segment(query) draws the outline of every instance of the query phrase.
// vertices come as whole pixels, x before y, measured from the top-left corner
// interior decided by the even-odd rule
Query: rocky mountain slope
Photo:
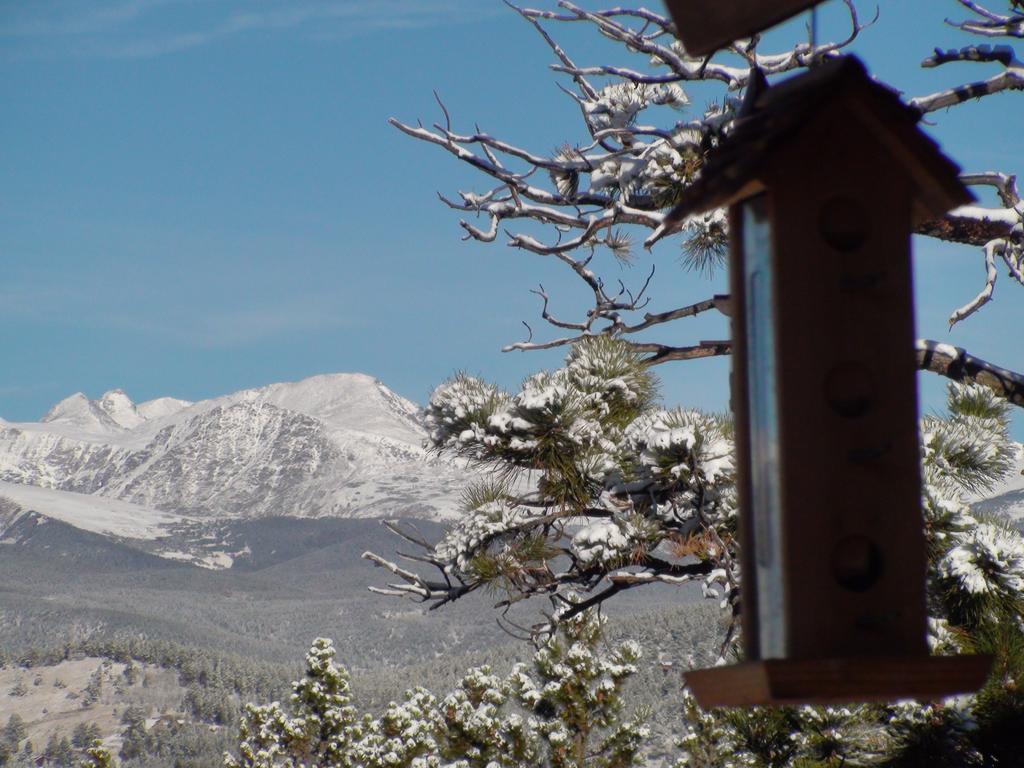
[[[38,423],[0,423],[0,495],[44,513],[49,509],[68,522],[83,520],[87,529],[139,538],[139,527],[153,533],[152,526],[171,523],[164,512],[185,520],[283,516],[306,517],[413,517],[438,520],[453,515],[459,493],[472,475],[461,465],[427,454],[417,406],[392,392],[374,378],[359,374],[334,374],[243,391],[195,404],[167,397],[135,405],[122,390],[112,390],[95,401],[78,392],[55,405]],[[117,519],[129,527],[119,530]]]

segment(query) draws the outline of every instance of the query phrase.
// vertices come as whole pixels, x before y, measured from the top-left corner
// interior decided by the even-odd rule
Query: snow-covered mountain
[[[128,506],[104,507],[103,500],[116,500],[151,512],[136,515],[148,525],[166,513],[190,520],[279,516],[314,517],[363,517],[408,516],[442,520],[454,514],[458,495],[472,475],[462,465],[428,454],[423,445],[426,434],[419,421],[419,408],[363,374],[331,374],[249,390],[195,403],[165,397],[136,405],[122,390],[112,390],[94,401],[79,392],[56,404],[38,423],[0,422],[0,493],[45,514],[47,504],[61,510],[93,509],[111,533],[118,533],[113,521],[130,519]],[[30,489],[44,489],[61,494],[42,497]],[[74,513],[61,516],[74,525]]]

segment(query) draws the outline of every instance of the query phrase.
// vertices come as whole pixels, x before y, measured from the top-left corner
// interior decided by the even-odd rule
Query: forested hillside
[[[243,702],[280,700],[289,692],[290,682],[301,674],[301,655],[276,663],[174,642],[133,638],[95,638],[54,647],[30,646],[18,654],[6,653],[0,673],[0,709],[12,723],[0,736],[0,763],[18,767],[41,755],[50,766],[76,766],[92,738],[99,738],[126,768],[175,765],[208,768],[221,765],[223,752],[237,744],[237,726]],[[699,603],[614,619],[607,637],[608,644],[628,638],[638,640],[647,653],[628,689],[629,702],[657,713],[649,725],[654,731],[652,755],[669,753],[684,707],[680,671],[691,662],[712,660],[717,650],[720,616],[714,604]],[[381,712],[414,684],[438,692],[454,690],[469,667],[488,665],[502,674],[530,656],[530,647],[506,637],[506,641],[475,652],[449,653],[411,664],[369,665],[357,644],[341,645],[342,661],[353,670],[353,697],[363,710]]]

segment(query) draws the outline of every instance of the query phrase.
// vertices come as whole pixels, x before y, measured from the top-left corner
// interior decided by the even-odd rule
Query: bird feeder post
[[[914,223],[970,201],[956,168],[916,126],[917,117],[893,93],[873,82],[856,58],[832,61],[749,98],[747,109],[668,218],[672,222],[725,204],[729,208],[733,385],[743,565],[742,610],[746,663],[687,673],[687,682],[703,706],[939,697],[978,688],[991,663],[987,657],[932,657],[927,650],[926,554],[922,520],[910,240]]]

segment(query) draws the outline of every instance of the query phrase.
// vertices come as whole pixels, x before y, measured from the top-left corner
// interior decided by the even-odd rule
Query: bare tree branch
[[[625,334],[638,332],[654,326],[675,320],[693,316],[717,308],[715,297],[700,302],[676,309],[656,314],[645,313],[642,322],[631,325],[622,325],[618,327],[618,331]]]
[[[993,47],[986,45],[980,46],[969,46],[958,49],[950,49],[944,50],[936,48],[933,55],[922,62],[921,66],[925,68],[931,68],[952,62],[972,61],[977,62],[998,62],[1006,66],[1010,66],[1015,62],[1016,58],[1013,48],[1006,45]]]
[[[548,310],[549,298],[542,285],[539,285],[539,290],[530,291],[541,297],[543,302],[541,317],[550,324],[556,327],[583,331],[589,328],[591,322],[583,323],[574,323],[561,321],[551,315]]]
[[[924,114],[1003,91],[1024,89],[1024,66],[1017,57],[1013,48],[1007,45],[995,46],[983,45],[947,50],[935,49],[933,55],[923,60],[922,66],[926,68],[936,67],[953,62],[999,63],[1004,67],[1003,71],[989,78],[941,90],[928,95],[911,99],[909,104]],[[1024,37],[1024,14],[1005,16],[995,14],[972,0],[958,0],[962,6],[980,18],[959,23],[947,22],[966,32],[989,37]]]
[[[997,275],[995,264],[995,255],[997,251],[1001,255],[1006,249],[1006,241],[994,240],[986,244],[983,249],[985,257],[986,273],[985,285],[975,298],[952,313],[949,319],[950,329],[958,322],[968,317],[979,309],[991,299],[993,293]]]
[[[649,357],[644,361],[650,365],[654,365],[672,361],[692,360],[731,354],[732,346],[730,341],[701,341],[697,345],[680,347],[657,344],[640,344],[636,345],[639,350],[654,353]]]
[[[1021,204],[1021,197],[1016,185],[1016,176],[992,171],[973,173],[961,174],[960,179],[966,186],[990,186],[995,188],[1006,209],[1013,209]]]
[[[992,37],[998,37],[1002,36],[1024,38],[1024,13],[1015,13],[1011,15],[1002,15],[994,13],[973,0],[957,0],[961,5],[981,18],[959,22],[953,22],[947,19],[947,23],[969,33]]]
[[[1024,89],[1024,68],[1019,63],[985,80],[970,83],[943,90],[924,96],[911,99],[909,105],[924,114],[1003,91]]]

